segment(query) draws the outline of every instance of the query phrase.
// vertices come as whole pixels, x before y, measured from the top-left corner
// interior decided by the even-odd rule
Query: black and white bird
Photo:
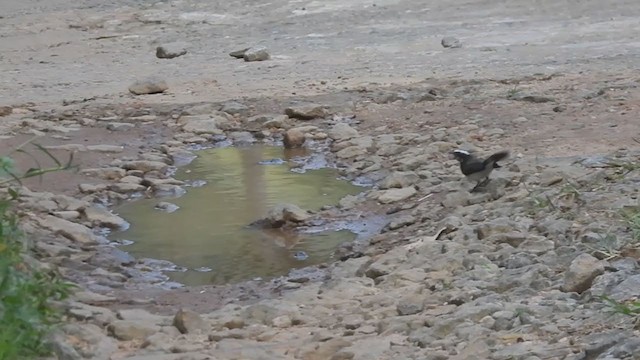
[[[452,153],[455,158],[460,164],[460,169],[467,179],[471,181],[476,182],[476,186],[470,191],[473,192],[489,181],[489,177],[494,168],[499,168],[501,167],[498,162],[505,159],[509,156],[509,152],[505,150],[493,154],[485,159],[479,159],[467,151],[465,150],[454,150]]]

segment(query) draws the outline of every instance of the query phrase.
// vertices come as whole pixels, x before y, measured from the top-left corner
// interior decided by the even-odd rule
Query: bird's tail
[[[497,152],[493,154],[486,159],[483,162],[485,166],[493,166],[493,168],[500,168],[500,165],[498,165],[498,162],[505,159],[509,156],[509,152],[505,150],[506,151],[503,151]]]

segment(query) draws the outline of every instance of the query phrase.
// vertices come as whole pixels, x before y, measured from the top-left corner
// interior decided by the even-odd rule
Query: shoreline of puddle
[[[292,267],[282,274],[218,283],[209,283],[193,284],[174,281],[171,276],[185,271],[185,267],[161,258],[133,255],[121,241],[113,241],[114,237],[126,231],[123,230],[110,232],[106,234],[110,246],[133,258],[148,271],[140,271],[143,282],[156,288],[168,290],[214,286],[242,286],[242,284],[260,284],[264,285],[282,283],[292,278],[319,279],[324,275],[323,269],[341,259],[335,254],[341,246],[347,245],[355,247],[380,232],[387,223],[388,215],[378,214],[353,214],[349,211],[339,210],[339,200],[320,208],[315,214],[328,209],[336,209],[340,213],[339,219],[329,219],[320,215],[313,223],[300,225],[291,230],[294,234],[307,235],[333,233],[347,230],[353,237],[332,247],[329,257],[324,262],[313,264],[305,264],[299,267]],[[171,167],[168,175],[174,176],[202,156],[202,152],[229,149],[242,149],[252,147],[269,147],[301,154],[285,159],[275,157],[259,161],[256,165],[263,166],[281,165],[289,163],[298,165],[288,169],[292,173],[303,174],[311,170],[327,169],[335,171],[335,183],[342,182],[362,188],[353,196],[364,196],[371,187],[372,182],[362,178],[350,180],[340,175],[337,167],[326,156],[326,150],[322,146],[294,149],[285,149],[281,144],[271,143],[234,144],[229,140],[216,143],[212,146],[192,146],[185,149],[193,152],[194,156]],[[177,196],[153,196],[147,200],[158,202],[169,201],[182,198],[195,187],[207,186],[206,181],[185,182],[182,186],[185,191]],[[141,197],[133,197],[110,207],[114,212],[123,207],[142,200]],[[128,217],[122,216],[126,221],[130,221]],[[182,180],[179,175],[177,179]],[[131,225],[128,230],[135,225]]]

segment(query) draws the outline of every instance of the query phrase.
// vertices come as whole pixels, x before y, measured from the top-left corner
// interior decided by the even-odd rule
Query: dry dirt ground
[[[594,1],[557,0],[517,1],[480,0],[422,1],[415,0],[289,1],[135,1],[3,0],[0,15],[0,106],[13,107],[13,113],[0,118],[0,154],[5,154],[35,133],[43,135],[39,141],[46,145],[75,144],[123,145],[123,153],[78,153],[80,167],[97,167],[124,156],[133,155],[170,139],[173,132],[157,120],[127,132],[111,131],[98,125],[60,134],[46,127],[37,133],[39,120],[24,122],[28,118],[46,119],[49,113],[57,122],[66,110],[93,109],[95,120],[128,111],[163,108],[167,114],[188,104],[237,100],[249,106],[252,114],[279,113],[288,105],[302,100],[325,104],[338,112],[357,115],[359,133],[428,132],[438,128],[471,123],[479,126],[459,143],[480,145],[485,148],[507,148],[520,157],[560,157],[599,153],[639,146],[632,138],[640,136],[640,76],[636,69],[640,59],[640,2],[631,0]],[[188,300],[200,312],[218,306],[195,289],[157,295],[158,302],[173,309]],[[54,174],[49,182],[27,184],[34,189],[76,193],[78,184],[93,181],[78,174]],[[131,82],[151,75],[166,79],[170,89],[159,95],[135,96],[126,91]],[[245,62],[229,56],[228,52],[258,45],[267,46],[272,59],[262,62]],[[188,42],[188,54],[174,59],[157,59],[155,46],[175,41]],[[454,36],[462,42],[461,48],[443,48],[441,38]],[[487,143],[489,132],[503,132],[504,143]],[[437,94],[435,101],[405,101],[430,92]]]

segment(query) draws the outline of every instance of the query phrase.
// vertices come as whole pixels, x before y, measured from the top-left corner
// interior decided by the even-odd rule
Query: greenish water
[[[293,153],[279,147],[253,146],[245,148],[233,147],[203,150],[191,164],[179,170],[175,177],[184,181],[205,180],[207,184],[197,187],[188,187],[186,194],[179,198],[145,199],[128,202],[115,210],[132,224],[127,231],[112,234],[111,239],[133,241],[133,244],[121,247],[135,256],[167,260],[187,270],[180,272],[167,272],[172,280],[188,285],[221,284],[261,277],[265,278],[283,275],[292,269],[317,264],[329,260],[332,252],[340,243],[354,239],[356,235],[348,231],[334,231],[312,234],[285,234],[276,230],[247,229],[248,224],[265,216],[270,207],[278,203],[292,203],[306,209],[316,210],[325,205],[336,204],[344,195],[361,193],[362,188],[338,179],[336,170],[325,168],[298,173],[291,171]],[[158,201],[168,201],[180,207],[176,212],[169,213],[154,209]],[[309,255],[305,260],[295,258],[301,251]],[[278,158],[285,161],[272,161],[267,165],[259,162]]]

